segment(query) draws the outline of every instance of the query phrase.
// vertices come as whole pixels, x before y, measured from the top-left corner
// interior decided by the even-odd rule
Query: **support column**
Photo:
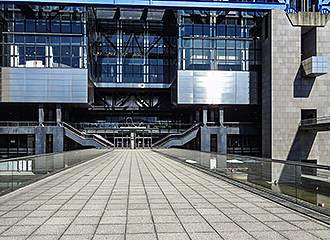
[[[211,109],[210,112],[210,122],[215,122],[215,114],[214,109]]]
[[[218,127],[201,127],[201,131],[200,135],[201,139],[201,151],[204,152],[210,152],[211,150],[211,134],[216,134],[217,136],[217,149],[218,153],[225,154],[227,154],[227,130],[226,128]]]
[[[200,111],[198,110],[196,110],[196,122],[199,123],[200,121]]]
[[[43,126],[44,118],[44,107],[41,103],[38,108],[38,118],[39,126]]]
[[[145,23],[144,34],[143,47],[144,53],[143,60],[144,78],[144,82],[146,83],[150,82],[149,75],[149,69],[148,58],[147,53],[149,49],[149,44],[148,31],[148,27],[149,27],[147,22]]]
[[[219,120],[220,126],[223,126],[224,120],[224,110],[225,109],[221,108],[219,110]]]
[[[59,125],[62,120],[62,109],[61,105],[57,104],[56,107],[56,121],[58,125]]]
[[[210,152],[210,134],[208,130],[210,130],[206,127],[201,127],[201,134],[200,132],[201,140],[201,149],[199,149],[203,152]]]
[[[207,123],[207,108],[203,108],[203,124],[206,125]]]
[[[122,57],[123,51],[123,46],[122,31],[122,27],[120,22],[117,22],[117,81],[115,82],[122,82],[123,66],[123,55]]]
[[[35,153],[36,155],[40,154],[44,154],[46,151],[46,129],[43,127],[36,127],[35,132]]]
[[[221,154],[227,154],[227,130],[228,129],[220,127],[222,128],[219,129],[218,140],[218,152]]]
[[[53,136],[53,152],[56,153],[60,153],[64,151],[64,128],[62,127],[57,127],[54,129]]]

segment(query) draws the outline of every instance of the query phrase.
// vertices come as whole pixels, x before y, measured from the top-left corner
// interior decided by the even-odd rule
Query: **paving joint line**
[[[140,165],[138,159],[136,159],[137,165],[139,172],[139,173],[142,183],[148,206],[151,217],[151,218],[153,225],[154,231],[156,235],[156,239],[159,240],[159,239],[155,223],[151,208],[150,203],[149,197],[147,192],[146,189],[145,184],[142,173],[141,172]],[[138,152],[136,153],[139,155],[142,153]],[[142,157],[141,158],[142,160]]]
[[[128,184],[128,190],[126,204],[127,204],[126,207],[126,220],[125,225],[124,238],[125,240],[127,239],[127,235],[128,219],[129,206],[130,190],[131,174],[132,162],[132,158],[130,157],[129,173]]]
[[[171,184],[181,195],[183,197],[184,197],[191,206],[207,223],[214,231],[216,233],[223,239],[223,238],[221,235],[210,223],[196,208],[189,200],[169,179],[160,169],[156,167],[154,163],[149,159],[150,163],[151,164],[153,165],[155,169],[163,175]],[[214,206],[214,204],[210,203],[206,198],[197,191],[187,184],[174,174],[162,165],[156,160],[152,157],[154,156],[147,156],[151,158],[152,158],[153,161],[155,161],[168,172],[172,175],[178,179],[188,187],[199,195],[212,205]],[[244,229],[242,229],[246,232],[253,238],[256,239]],[[233,220],[225,214],[223,213],[226,216],[230,219]],[[235,224],[239,226],[235,221],[233,221]],[[216,208],[220,211],[217,207]]]
[[[57,193],[52,197],[47,200],[37,208],[33,210],[30,211],[29,214],[25,215],[22,219],[20,219],[11,225],[10,225],[5,229],[1,231],[1,234],[8,230],[19,222],[23,220],[28,217],[31,213],[37,210],[46,203],[54,198],[61,193],[67,189],[63,189],[65,190],[60,191]],[[49,189],[55,188],[55,187],[60,185],[61,184],[65,181],[71,178],[76,177],[71,175],[70,176],[62,181],[55,185],[53,185],[34,197],[20,204],[16,207],[8,211],[8,213],[21,206],[25,203],[32,200],[36,198],[41,194],[46,192],[50,190]],[[73,182],[70,186],[79,181],[80,179],[84,177],[84,175],[82,175],[82,176]],[[104,157],[104,155],[100,156],[93,160]],[[47,221],[49,219],[46,219],[43,223]],[[93,169],[97,168],[97,166],[96,165]],[[86,173],[88,170],[90,169],[86,169]],[[52,215],[53,216],[57,211]],[[36,229],[37,230],[41,225]],[[68,173],[65,174],[68,175]],[[28,238],[30,235],[27,237]],[[109,152],[108,154],[110,154]]]
[[[152,172],[145,162],[144,158],[143,160],[142,158],[143,164],[144,164],[146,168],[149,172],[152,177],[160,190],[164,196],[166,200],[170,206],[175,215],[179,222],[181,226],[184,230],[190,240],[192,240],[192,239],[189,233],[185,227],[181,220],[177,214],[168,198],[159,184],[157,180]]]
[[[263,222],[247,212],[247,211],[243,210],[245,209],[239,208],[243,211],[254,218],[261,223],[277,232],[284,237],[287,238],[287,237],[283,235],[275,229],[263,223]],[[285,219],[280,216],[275,214],[264,208],[261,208],[264,210],[269,213],[269,214],[274,215],[279,218],[285,222],[289,224],[291,224],[291,222],[290,221]],[[209,180],[199,175],[193,174],[196,176],[210,183],[215,186],[220,187],[220,186]],[[205,186],[201,184],[204,187],[215,194],[219,196],[220,196],[219,194]],[[315,219],[311,218],[307,215],[308,216],[302,216],[306,218],[306,220],[310,218],[310,220],[316,223]],[[306,230],[301,227],[294,225],[297,227],[301,230],[305,232],[307,232]],[[237,194],[232,191],[228,190],[230,192],[234,195],[239,197]],[[318,236],[310,232],[307,233],[309,233],[316,237],[318,237]],[[256,206],[257,205],[252,202],[249,203],[251,203]],[[182,175],[186,175],[184,176],[191,178],[185,174]],[[182,169],[182,167],[177,165],[179,167]],[[256,194],[256,196],[260,197],[260,196]],[[291,211],[295,211],[293,210],[289,208]],[[194,180],[193,180],[193,181],[197,182]],[[297,213],[300,214],[302,213]],[[288,231],[290,231],[289,229]],[[294,231],[293,229],[292,231]]]
[[[222,211],[214,204],[209,201],[209,200],[199,193],[197,193],[201,196],[208,202],[222,213],[227,217],[232,220],[235,224],[247,233],[254,238],[256,238],[248,232],[248,231],[241,227],[240,226],[240,225],[229,216]],[[181,174],[195,182],[200,185],[204,188],[213,193],[221,197],[218,193],[213,190],[210,189],[204,185],[195,180],[189,176],[185,174],[180,171]],[[265,224],[261,221],[255,217],[244,210],[240,208],[243,212],[247,213],[248,215],[252,217],[256,220],[261,223],[265,226],[270,228],[281,235],[283,237],[287,239],[289,239],[289,238],[283,235],[278,231],[271,227]],[[193,175],[203,179],[209,182],[218,187],[220,187],[219,186],[204,178],[196,174],[192,173]],[[172,168],[179,172],[173,165]],[[184,184],[185,182],[175,175],[178,179],[179,178]],[[285,222],[290,223],[284,219],[280,218]],[[169,172],[169,170],[163,166],[168,172]],[[234,194],[235,196],[239,196],[237,194],[231,193]],[[230,203],[229,201],[225,199],[225,201],[229,202]],[[196,190],[193,191],[197,192]],[[191,186],[190,188],[192,189]],[[160,165],[162,165],[161,163]],[[269,211],[268,213],[270,213]]]
[[[109,196],[106,202],[105,208],[104,209],[97,224],[96,228],[92,236],[92,240],[95,237],[97,229],[98,228],[106,210],[112,196],[112,194],[117,184],[119,178],[122,172],[122,170],[125,164],[125,161],[124,161],[122,166],[120,170],[119,169],[119,174],[118,174],[111,190],[109,194]],[[121,157],[119,161],[122,161],[123,160],[125,155],[121,155]]]
[[[75,196],[94,179],[99,175],[97,174],[96,174],[85,184],[67,200],[63,203],[59,209],[55,211],[52,215],[43,222],[43,224],[39,225],[27,238],[31,237],[40,227],[44,225],[45,221],[46,222],[54,216],[57,212],[61,210],[61,208]],[[89,199],[78,212],[75,217],[71,222],[65,229],[58,239],[59,239],[63,236],[67,229],[71,226],[73,222],[77,217],[82,210],[84,206],[88,203]],[[116,164],[115,162],[115,159],[114,159],[105,165],[109,166],[111,163],[115,163],[115,165],[113,167],[111,170],[117,165],[118,162],[118,160]],[[88,172],[90,172],[98,168],[100,168],[104,165],[97,165],[97,166]],[[102,164],[106,163],[108,161],[106,157],[102,162]],[[79,178],[79,180],[85,176],[85,174],[81,174],[83,175]],[[67,188],[64,190],[65,191]],[[71,185],[72,187],[72,184]]]
[[[170,155],[153,150],[153,151],[174,161],[191,168],[199,171],[223,181],[224,181],[232,185],[269,200],[282,206],[299,213],[308,216],[313,219],[324,223],[328,225],[330,224],[330,216],[325,215],[322,213],[315,210],[309,208],[303,205],[297,204],[293,202],[264,190],[259,189],[231,178],[212,172],[208,169],[202,166],[198,166],[189,164],[184,162],[178,158]]]

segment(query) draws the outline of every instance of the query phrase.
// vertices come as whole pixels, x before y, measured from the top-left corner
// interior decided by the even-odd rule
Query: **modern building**
[[[326,164],[330,149],[330,137],[314,120],[305,126],[300,126],[301,120],[330,115],[330,76],[327,72],[330,46],[329,0],[304,0],[298,1],[270,0],[247,1],[189,0],[56,0],[8,0],[0,2],[0,143],[1,157],[69,150],[77,147],[113,145],[117,147],[135,148],[157,146],[177,146],[215,152],[255,155],[283,159],[310,161]]]

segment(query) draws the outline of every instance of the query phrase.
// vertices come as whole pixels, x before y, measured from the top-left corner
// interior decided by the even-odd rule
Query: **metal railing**
[[[84,132],[79,130],[67,123],[63,122],[46,121],[41,123],[34,121],[0,121],[0,128],[3,127],[38,127],[57,126],[64,127],[80,137],[86,139],[92,139],[97,142],[101,145],[105,147],[111,147],[114,145],[102,137],[95,134],[84,133]]]
[[[42,127],[49,126],[56,126],[60,123],[53,121],[47,121],[40,123],[36,121],[0,121],[0,127],[35,127],[44,126]]]
[[[330,166],[302,162],[291,160],[283,160],[255,157],[227,154],[208,153],[199,151],[171,148],[169,149],[154,149],[154,151],[167,155],[187,164],[191,164],[217,175],[229,178],[267,193],[307,207],[317,211],[321,212],[330,216]]]
[[[156,147],[161,145],[163,143],[167,141],[172,138],[175,139],[179,138],[195,130],[204,124],[198,123],[192,126],[182,133],[178,134],[170,134],[163,138],[157,141],[153,144],[152,143],[152,147]]]
[[[255,122],[224,122],[223,125],[225,127],[246,127],[255,126],[258,124]]]
[[[84,162],[105,154],[111,150],[84,149],[86,150],[80,150],[70,151],[62,153],[55,153],[38,155],[15,158],[0,160],[0,195],[3,195],[7,193],[15,190],[21,187],[34,182],[52,174],[62,170]]]
[[[64,122],[61,122],[61,125],[65,128],[71,131],[75,134],[82,138],[87,139],[92,139],[100,144],[105,147],[111,147],[114,145],[105,139],[97,135],[93,134],[85,133]]]
[[[87,123],[81,122],[83,123],[70,123],[70,124],[78,129],[82,129],[86,130],[91,129],[110,129],[131,128],[136,128],[157,129],[186,129],[190,127],[192,123],[187,123],[159,122],[155,122],[145,123],[141,122],[133,123],[110,123],[106,122],[94,123]]]
[[[301,120],[300,125],[300,126],[304,127],[306,126],[310,126],[320,124],[324,124],[329,123],[330,125],[330,116],[322,116],[324,117],[313,118]]]

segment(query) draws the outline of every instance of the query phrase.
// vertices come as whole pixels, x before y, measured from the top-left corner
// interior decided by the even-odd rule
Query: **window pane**
[[[39,56],[45,56],[45,47],[36,47],[36,55]]]
[[[80,55],[80,47],[78,46],[73,46],[72,49],[72,56],[74,56],[79,57]]]
[[[23,21],[16,21],[15,26],[15,32],[24,32],[25,31],[24,26],[25,26]]]
[[[35,32],[35,21],[33,20],[26,20],[26,31],[29,32]]]
[[[51,32],[54,33],[59,33],[60,31],[60,23],[58,22],[52,22],[51,25]]]
[[[72,67],[77,68],[79,68],[80,62],[80,58],[78,57],[73,57],[72,60]]]
[[[61,55],[64,56],[71,56],[71,47],[69,46],[61,46]]]
[[[46,26],[46,22],[39,22],[41,21],[37,22],[37,32],[47,32]]]

